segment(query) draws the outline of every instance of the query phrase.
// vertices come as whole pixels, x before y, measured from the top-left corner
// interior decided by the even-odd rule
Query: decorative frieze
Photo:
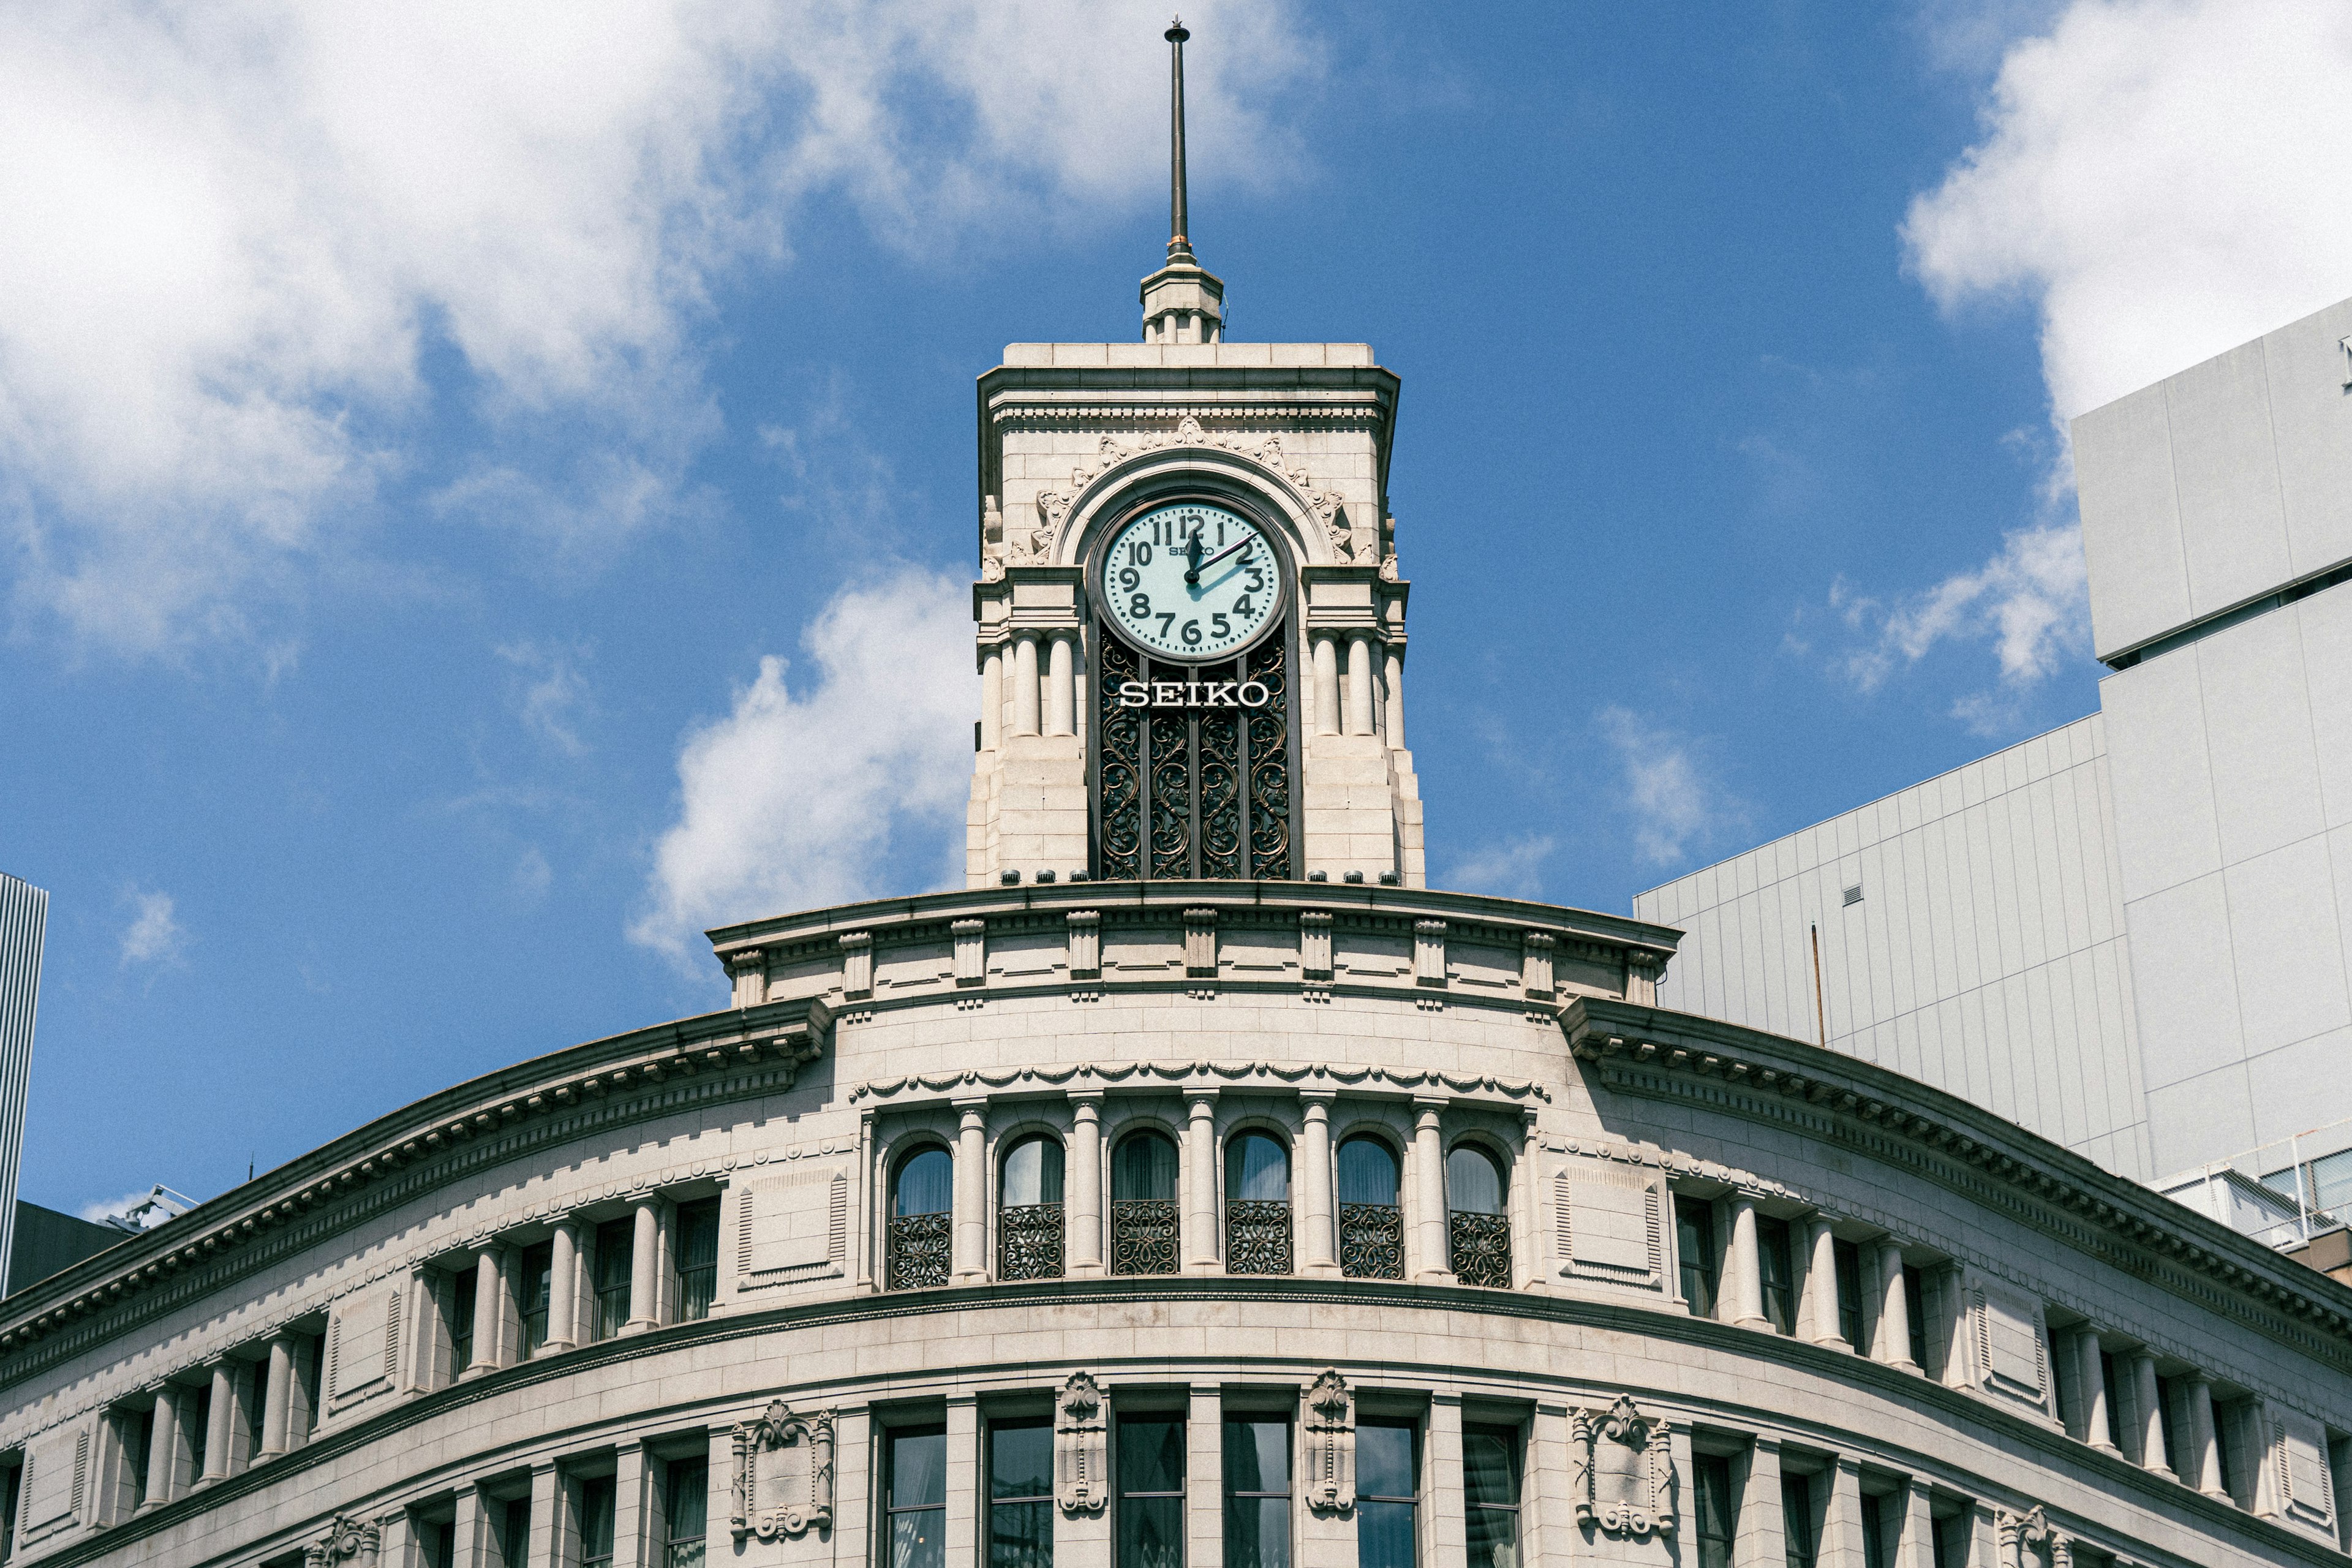
[[[1324,1088],[1375,1095],[1443,1094],[1449,1098],[1488,1099],[1523,1106],[1551,1101],[1550,1089],[1536,1080],[1342,1063],[1199,1061],[1188,1060],[1073,1064],[914,1075],[865,1082],[850,1088],[846,1099],[851,1104],[925,1102],[988,1089],[1065,1086],[1074,1090],[1161,1089],[1200,1083],[1270,1089]]]
[[[831,1528],[835,1489],[835,1415],[828,1411],[803,1417],[778,1399],[757,1418],[732,1427],[733,1464],[731,1532],[739,1545],[749,1536],[767,1541],[800,1535],[810,1530]]]
[[[1355,1396],[1337,1370],[1331,1368],[1302,1388],[1302,1477],[1309,1507],[1318,1513],[1341,1513],[1352,1509],[1355,1501]]]
[[[873,939],[869,931],[843,933],[838,940],[843,960],[843,988],[845,1000],[853,1001],[871,998],[874,986],[874,965]]]
[[[1579,1408],[1571,1414],[1570,1442],[1574,1472],[1570,1482],[1577,1521],[1608,1535],[1635,1539],[1671,1534],[1676,1522],[1673,1499],[1675,1478],[1668,1420],[1642,1412],[1630,1395],[1622,1395],[1605,1412]]]
[[[303,1556],[304,1568],[372,1568],[378,1561],[381,1546],[381,1531],[377,1522],[337,1514],[326,1532],[305,1547]]]
[[[1055,1403],[1055,1502],[1069,1515],[1099,1513],[1107,1504],[1108,1490],[1105,1403],[1100,1390],[1089,1373],[1074,1372],[1058,1391]]]

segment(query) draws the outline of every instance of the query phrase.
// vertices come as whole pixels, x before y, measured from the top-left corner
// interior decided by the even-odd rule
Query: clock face
[[[1113,535],[1103,557],[1100,588],[1112,618],[1130,639],[1155,656],[1185,662],[1203,662],[1232,656],[1249,645],[1272,621],[1280,601],[1280,566],[1274,546],[1258,526],[1234,510],[1211,503],[1189,501],[1157,507],[1135,516]]]

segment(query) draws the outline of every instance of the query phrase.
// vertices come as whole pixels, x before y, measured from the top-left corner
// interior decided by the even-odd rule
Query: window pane
[[[1289,1424],[1281,1420],[1227,1420],[1223,1423],[1223,1453],[1226,1489],[1230,1492],[1288,1492],[1290,1478]]]
[[[699,1542],[707,1531],[708,1463],[701,1460],[682,1460],[670,1464],[667,1506],[667,1533],[673,1546]]]
[[[2320,1158],[2311,1163],[2311,1172],[2314,1206],[2333,1213],[2344,1209],[2352,1209],[2352,1150]]]
[[[1790,1231],[1787,1222],[1759,1215],[1756,1223],[1762,1302],[1766,1317],[1780,1333],[1792,1333],[1794,1329],[1794,1296],[1790,1253]]]
[[[1447,1206],[1455,1211],[1484,1214],[1503,1213],[1503,1182],[1499,1166],[1492,1156],[1475,1145],[1458,1145],[1446,1158]]]
[[[1177,1180],[1178,1154],[1172,1140],[1153,1131],[1130,1135],[1118,1145],[1111,1173],[1114,1201],[1140,1200],[1173,1201]]]
[[[1358,1505],[1359,1568],[1412,1568],[1415,1559],[1414,1506],[1402,1501],[1360,1501]]]
[[[1517,1517],[1515,1510],[1475,1508],[1469,1509],[1465,1523],[1468,1568],[1517,1568]]]
[[[1488,1426],[1467,1426],[1464,1434],[1464,1461],[1466,1500],[1473,1506],[1487,1505],[1515,1507],[1519,1500],[1517,1464],[1517,1433],[1509,1428]]]
[[[1119,1568],[1182,1568],[1182,1499],[1175,1497],[1121,1500],[1118,1510]]]
[[[989,1568],[1051,1568],[1053,1548],[1052,1518],[1053,1505],[1049,1500],[995,1504],[990,1508]]]
[[[504,1514],[505,1522],[499,1543],[505,1568],[526,1568],[529,1559],[529,1544],[530,1526],[530,1509],[528,1498],[508,1502]]]
[[[1881,1498],[1865,1494],[1861,1500],[1864,1568],[1886,1568],[1885,1532],[1885,1511]]]
[[[1362,1424],[1359,1426],[1357,1451],[1357,1479],[1359,1496],[1406,1500],[1417,1497],[1413,1448],[1414,1431],[1411,1426]]]
[[[1279,1142],[1265,1134],[1245,1132],[1233,1139],[1227,1146],[1226,1182],[1228,1201],[1286,1201],[1288,1194],[1286,1152]]]
[[[1696,1527],[1697,1568],[1729,1568],[1734,1528],[1732,1488],[1729,1459],[1719,1456],[1697,1456],[1694,1462]]]
[[[997,1499],[1049,1497],[1053,1491],[1053,1433],[1050,1425],[1044,1423],[994,1426],[991,1436],[991,1496]]]
[[[1675,1204],[1681,1290],[1694,1316],[1711,1317],[1715,1310],[1715,1266],[1711,1206],[1699,1200],[1675,1197]]]
[[[892,1432],[889,1440],[889,1477],[888,1507],[897,1509],[940,1506],[944,1503],[945,1435],[942,1430]]]
[[[598,1479],[583,1482],[580,1501],[580,1550],[583,1565],[601,1562],[609,1563],[614,1552],[615,1483],[612,1479]]]
[[[1227,1568],[1289,1568],[1288,1499],[1228,1496],[1225,1506],[1224,1563]]]
[[[1805,1477],[1784,1475],[1782,1480],[1782,1522],[1787,1568],[1816,1568],[1810,1484]]]
[[[1337,1164],[1338,1201],[1343,1204],[1362,1204],[1393,1206],[1398,1203],[1399,1168],[1395,1155],[1382,1141],[1370,1136],[1358,1136],[1346,1139],[1339,1147]]]
[[[1006,1159],[1000,1197],[1001,1206],[1016,1207],[1042,1204],[1060,1204],[1063,1200],[1064,1157],[1060,1143],[1038,1135],[1017,1143]]]
[[[708,1319],[715,1294],[720,1205],[716,1198],[682,1205],[677,1212],[678,1242],[678,1317],[683,1322]]]
[[[944,1508],[894,1513],[889,1516],[892,1568],[940,1568],[944,1561]]]
[[[1840,1240],[1832,1243],[1839,1311],[1840,1333],[1855,1349],[1862,1348],[1863,1331],[1862,1290],[1859,1249],[1854,1243]]]
[[[1939,1373],[1941,1369],[1927,1366],[1927,1336],[1926,1327],[1926,1278],[1919,1268],[1906,1265],[1903,1269],[1906,1285],[1907,1327],[1912,1358],[1932,1374]]]
[[[952,1160],[947,1150],[935,1146],[918,1151],[900,1163],[896,1183],[894,1213],[899,1217],[949,1212],[952,1205]]]
[[[1122,1493],[1181,1492],[1183,1487],[1184,1423],[1180,1417],[1157,1419],[1130,1419],[1120,1423],[1118,1462],[1119,1488]]]

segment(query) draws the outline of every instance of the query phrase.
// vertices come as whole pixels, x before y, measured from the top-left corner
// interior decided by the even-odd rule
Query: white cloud
[[[120,962],[124,966],[152,963],[171,963],[178,962],[184,954],[189,939],[186,931],[176,919],[174,900],[168,893],[133,890],[126,898],[136,913],[121,939]]]
[[[2086,578],[2079,529],[2070,518],[2006,533],[2000,552],[1977,569],[1954,574],[1930,588],[1888,605],[1862,595],[1842,578],[1832,584],[1829,601],[1849,624],[1870,633],[1869,642],[1842,658],[1842,668],[1863,690],[1875,689],[1897,666],[1916,662],[1941,643],[1960,639],[1989,643],[1997,653],[2002,688],[2013,692],[2054,673],[2065,657],[2087,656]],[[1990,719],[1997,707],[1990,694],[1979,693],[1961,700],[1958,710]]]
[[[689,732],[681,752],[679,818],[659,840],[645,911],[629,930],[633,940],[677,957],[699,974],[698,932],[710,925],[856,900],[878,892],[891,871],[944,872],[960,862],[960,836],[972,764],[971,725],[978,688],[973,668],[969,584],[911,568],[878,584],[843,590],[820,613],[802,640],[814,672],[797,695],[786,685],[787,660],[765,656],[751,684],[737,690],[730,714]]]
[[[1615,754],[1619,766],[1620,805],[1633,818],[1635,849],[1643,860],[1659,866],[1676,863],[1728,830],[1745,825],[1747,806],[1706,775],[1689,741],[1613,704],[1600,710],[1594,721]]]
[[[1449,888],[1505,897],[1529,899],[1538,897],[1541,889],[1540,868],[1558,845],[1555,836],[1530,834],[1474,848],[1470,854],[1455,863],[1443,883]]]
[[[524,728],[568,755],[580,756],[588,749],[578,734],[579,719],[590,706],[588,684],[578,666],[590,656],[589,648],[555,647],[527,639],[496,647],[497,656],[522,673],[513,701]]]
[[[747,260],[785,257],[797,199],[840,191],[885,235],[927,259],[950,254],[974,227],[1017,235],[1155,190],[1163,43],[1140,6],[824,0],[749,8],[706,0],[595,0],[485,6],[449,0],[390,8],[243,0],[194,7],[93,7],[64,0],[26,0],[0,17],[0,538],[10,539],[16,616],[119,650],[160,651],[213,636],[257,637],[322,560],[354,549],[379,490],[432,466],[460,474],[441,504],[593,542],[656,518],[715,415],[700,387],[695,333],[715,281]],[[1243,182],[1278,178],[1296,153],[1249,104],[1281,104],[1313,64],[1282,7],[1210,0],[1189,63],[1201,168]],[[453,347],[478,400],[480,451],[425,455],[425,346]],[[579,459],[576,431],[606,458]]]

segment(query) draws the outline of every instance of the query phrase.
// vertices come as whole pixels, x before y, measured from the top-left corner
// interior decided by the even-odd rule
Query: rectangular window
[[[245,1404],[248,1456],[257,1458],[263,1446],[269,1361],[266,1353],[260,1360],[247,1364],[240,1376],[249,1381],[245,1384],[247,1394]]]
[[[518,1274],[518,1300],[521,1321],[521,1354],[526,1359],[546,1343],[552,1281],[552,1243],[543,1243],[522,1248]]]
[[[1766,1318],[1779,1333],[1792,1334],[1795,1327],[1795,1293],[1791,1264],[1790,1227],[1785,1221],[1758,1215],[1756,1221],[1759,1265],[1762,1303]]]
[[[2313,1206],[2335,1218],[2342,1218],[2352,1212],[2352,1150],[2318,1158],[2310,1163]]]
[[[989,1568],[1050,1568],[1053,1559],[1054,1447],[1051,1422],[993,1423],[990,1431]]]
[[[1887,1568],[1888,1561],[1885,1540],[1886,1511],[1884,1497],[1864,1493],[1860,1499],[1863,1553],[1863,1568]]]
[[[457,1568],[455,1558],[456,1525],[453,1520],[438,1521],[421,1521],[417,1527],[417,1538],[424,1568]]]
[[[595,1317],[593,1334],[599,1342],[617,1336],[632,1314],[630,1300],[635,1238],[635,1221],[629,1217],[599,1225],[593,1237]]]
[[[2058,1415],[2063,1427],[2071,1436],[2080,1438],[2084,1435],[2085,1405],[2075,1356],[2064,1353],[2059,1332],[2053,1328],[2045,1331],[2045,1346]]]
[[[1118,1488],[1117,1528],[1118,1568],[1183,1568],[1185,1421],[1179,1415],[1130,1416],[1118,1422],[1116,1463]]]
[[[1291,1449],[1288,1421],[1281,1418],[1228,1417],[1223,1421],[1224,1560],[1227,1568],[1289,1568]]]
[[[2126,1422],[2124,1408],[2117,1395],[2119,1385],[2113,1355],[2102,1349],[2099,1353],[2099,1363],[2107,1422],[2107,1440],[2120,1447],[2124,1439]]]
[[[134,1503],[142,1503],[147,1500],[150,1478],[148,1471],[149,1458],[152,1448],[153,1412],[152,1407],[124,1420],[121,1429],[131,1448],[128,1456]]]
[[[1816,1537],[1811,1505],[1811,1487],[1808,1476],[1784,1473],[1781,1481],[1782,1524],[1784,1539],[1786,1568],[1817,1568]]]
[[[660,1568],[703,1568],[707,1529],[709,1467],[705,1459],[682,1459],[669,1463],[666,1487],[666,1561]]]
[[[1736,1532],[1736,1499],[1729,1459],[1722,1456],[1702,1455],[1694,1458],[1696,1568],[1730,1568],[1732,1546]]]
[[[190,1453],[190,1475],[192,1482],[205,1474],[209,1436],[212,1390],[208,1384],[199,1389],[184,1391],[179,1399],[182,1426]]]
[[[1497,1426],[1465,1426],[1463,1436],[1467,1568],[1518,1568],[1519,1436],[1516,1428]]]
[[[1912,1359],[1932,1375],[1938,1373],[1940,1369],[1930,1365],[1927,1323],[1927,1283],[1925,1275],[1920,1268],[1906,1264],[1902,1270],[1905,1281],[1908,1334]]]
[[[0,1479],[0,1563],[6,1563],[13,1553],[13,1544],[16,1520],[20,1500],[23,1469],[21,1455]]]
[[[506,1502],[500,1516],[498,1541],[500,1555],[500,1568],[528,1568],[530,1525],[530,1503],[527,1497]]]
[[[2217,1403],[2213,1415],[2224,1489],[2241,1508],[2251,1509],[2253,1502],[2252,1471],[2244,1405],[2237,1404],[2223,1405]]]
[[[889,1547],[888,1568],[941,1568],[944,1562],[945,1465],[946,1443],[943,1426],[896,1429],[887,1434],[886,1455],[886,1505]]]
[[[1960,1512],[1935,1518],[1931,1521],[1932,1568],[1969,1568],[1974,1510],[1964,1508]]]
[[[1415,1428],[1412,1424],[1360,1421],[1357,1440],[1357,1524],[1360,1568],[1414,1568],[1417,1553],[1416,1511],[1418,1468]]]
[[[2193,1476],[2186,1463],[2177,1428],[2174,1409],[2175,1379],[2158,1379],[2157,1403],[2166,1462],[2179,1479],[2192,1486],[2199,1484],[2198,1478]]]
[[[1674,1201],[1681,1292],[1693,1316],[1714,1317],[1716,1309],[1717,1279],[1712,1205],[1709,1202],[1677,1195]]]
[[[1857,1243],[1835,1239],[1832,1246],[1833,1266],[1841,1336],[1857,1351],[1864,1348],[1864,1325],[1860,1252]]]
[[[689,1321],[708,1319],[715,1296],[719,1226],[719,1201],[716,1197],[679,1205],[677,1211],[678,1321]]]
[[[615,1478],[595,1478],[581,1482],[579,1507],[580,1568],[611,1568],[614,1553],[616,1484]]]
[[[472,1270],[455,1276],[451,1295],[450,1331],[452,1345],[451,1365],[453,1377],[466,1371],[474,1361],[476,1300],[478,1281]]]

